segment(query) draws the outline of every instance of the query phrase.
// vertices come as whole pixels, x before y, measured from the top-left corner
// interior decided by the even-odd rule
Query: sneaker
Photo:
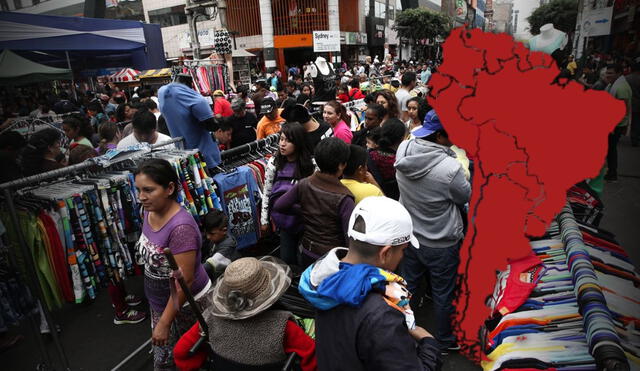
[[[125,299],[126,304],[130,306],[136,306],[141,304],[142,303],[142,299],[134,294],[128,294],[129,295],[126,295],[124,301]]]
[[[121,314],[116,314],[114,318],[114,324],[118,325],[125,324],[134,324],[142,322],[146,319],[146,313],[138,311],[133,309],[130,309]]]
[[[441,350],[441,354],[444,356],[449,354],[449,352],[456,352],[461,350],[461,348],[459,344],[455,343]]]

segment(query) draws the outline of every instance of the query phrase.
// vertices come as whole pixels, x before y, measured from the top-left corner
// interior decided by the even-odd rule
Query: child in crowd
[[[288,264],[296,264],[297,248],[301,233],[301,226],[296,216],[290,213],[283,213],[270,210],[275,202],[301,179],[310,176],[314,171],[314,163],[305,141],[306,132],[302,125],[297,122],[289,122],[282,126],[280,137],[278,153],[269,160],[265,173],[265,183],[262,201],[261,226],[262,231],[265,232],[270,228],[269,217],[273,219],[280,232],[280,257]]]
[[[349,101],[349,97],[348,93],[349,89],[347,85],[346,84],[342,84],[338,87],[337,92],[337,98],[341,103],[345,103]]]
[[[300,209],[304,230],[301,240],[301,261],[303,266],[308,266],[335,246],[345,246],[347,240],[346,235],[349,217],[355,205],[353,194],[339,181],[341,177],[349,159],[349,146],[340,139],[333,137],[322,140],[315,149],[315,159],[320,171],[316,172],[312,175],[299,181],[296,185],[278,199],[273,206],[273,211],[290,214]]]
[[[229,264],[242,256],[236,251],[237,243],[235,239],[228,231],[228,219],[224,212],[217,209],[213,209],[204,217],[204,226],[207,240],[203,249],[203,257],[205,257],[204,266],[212,282],[221,275]]]
[[[359,145],[351,144],[350,147],[350,156],[343,174],[343,177],[340,182],[347,187],[355,197],[355,203],[356,205],[363,199],[370,196],[382,196],[384,195],[374,178],[368,170],[367,167],[367,159],[368,157],[367,150]]]

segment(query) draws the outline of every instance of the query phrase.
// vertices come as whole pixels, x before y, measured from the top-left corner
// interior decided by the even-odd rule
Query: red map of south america
[[[443,46],[443,64],[432,78],[429,102],[438,114],[453,143],[466,150],[475,167],[472,196],[469,208],[469,229],[460,253],[460,290],[456,303],[456,334],[466,353],[476,359],[480,356],[478,333],[483,322],[491,314],[484,302],[493,289],[496,279],[496,270],[505,270],[508,258],[521,258],[531,253],[528,236],[541,236],[566,202],[566,189],[586,178],[595,177],[603,166],[607,150],[607,135],[625,115],[625,105],[605,92],[587,91],[581,84],[556,79],[560,71],[549,54],[529,51],[522,43],[516,43],[510,35],[485,33],[477,29],[458,28],[452,31]]]

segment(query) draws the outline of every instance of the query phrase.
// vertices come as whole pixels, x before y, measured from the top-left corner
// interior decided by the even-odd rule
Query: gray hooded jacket
[[[471,192],[471,185],[466,179],[462,167],[455,157],[455,153],[447,147],[421,139],[414,138],[410,140],[402,142],[397,151],[395,164],[397,180],[400,192],[400,201],[412,216],[414,234],[422,246],[436,248],[446,248],[456,245],[463,237],[463,221],[457,205],[463,205],[469,201]]]

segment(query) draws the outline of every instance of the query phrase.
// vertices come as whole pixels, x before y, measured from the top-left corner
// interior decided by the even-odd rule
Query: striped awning
[[[130,82],[139,81],[138,76],[140,72],[134,69],[126,68],[109,76],[108,79],[109,82]]]
[[[164,68],[162,69],[154,69],[148,70],[141,72],[138,76],[139,79],[154,78],[164,78],[171,77],[171,69],[169,68]]]

